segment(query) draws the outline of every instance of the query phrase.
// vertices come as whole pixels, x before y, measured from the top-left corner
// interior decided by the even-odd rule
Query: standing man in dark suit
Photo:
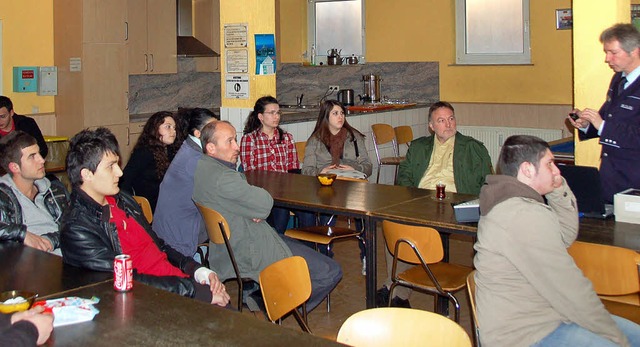
[[[15,114],[12,101],[7,96],[0,96],[0,138],[16,130],[21,130],[35,138],[40,150],[41,157],[45,159],[48,153],[48,148],[39,127],[33,118]]]
[[[581,140],[598,137],[602,148],[600,169],[604,197],[608,202],[612,202],[614,194],[629,188],[640,188],[640,129],[640,82],[638,78],[640,74],[640,32],[631,24],[617,24],[601,32],[600,40],[603,44],[605,55],[605,62],[616,72],[612,78],[607,94],[607,98],[599,111],[587,108],[583,110],[573,110],[580,117],[575,120],[568,118],[573,126],[580,129],[579,136]]]

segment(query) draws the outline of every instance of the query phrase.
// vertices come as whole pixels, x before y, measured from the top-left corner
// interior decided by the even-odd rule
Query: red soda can
[[[114,262],[114,290],[121,292],[126,292],[132,289],[133,285],[133,272],[132,261],[130,256],[125,254],[120,254],[115,257]]]

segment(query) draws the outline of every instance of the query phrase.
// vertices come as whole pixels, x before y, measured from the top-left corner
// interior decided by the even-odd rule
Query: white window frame
[[[307,20],[308,26],[307,35],[307,50],[305,56],[311,58],[312,46],[315,46],[315,62],[324,61],[327,56],[327,51],[319,51],[316,42],[316,21],[315,4],[318,2],[329,2],[350,1],[348,0],[307,0]],[[361,58],[365,57],[366,36],[365,9],[365,0],[361,0],[361,16],[362,26],[361,30],[362,40],[362,51]],[[360,63],[363,63],[362,59]]]
[[[456,64],[467,65],[501,65],[516,64],[520,65],[531,64],[531,55],[530,34],[529,25],[530,21],[529,0],[520,0],[522,4],[523,24],[521,35],[523,35],[523,51],[518,53],[497,53],[493,54],[487,53],[467,53],[466,47],[467,42],[466,31],[466,0],[456,0],[456,9],[455,13],[456,19]]]

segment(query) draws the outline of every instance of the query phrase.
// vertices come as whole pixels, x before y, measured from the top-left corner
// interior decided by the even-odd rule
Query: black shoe
[[[389,295],[390,293],[388,289],[384,286],[376,291],[376,307],[387,307],[389,302]]]
[[[391,301],[391,307],[410,308],[411,308],[410,304],[408,299],[400,299],[400,298],[396,296]]]
[[[252,293],[245,299],[245,303],[251,312],[258,312],[260,311],[266,314],[266,309],[263,298],[261,292],[261,290],[257,290]]]

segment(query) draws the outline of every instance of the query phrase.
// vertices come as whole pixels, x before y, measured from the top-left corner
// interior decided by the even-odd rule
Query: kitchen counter
[[[283,108],[281,108],[282,113],[280,124],[288,124],[312,121],[316,121],[318,117],[319,109],[299,110],[294,110]],[[398,106],[378,110],[374,109],[365,111],[348,111],[347,117],[351,117],[366,114],[377,114],[402,110],[425,108],[431,107],[429,104],[409,104],[411,105],[404,106],[396,105]]]

